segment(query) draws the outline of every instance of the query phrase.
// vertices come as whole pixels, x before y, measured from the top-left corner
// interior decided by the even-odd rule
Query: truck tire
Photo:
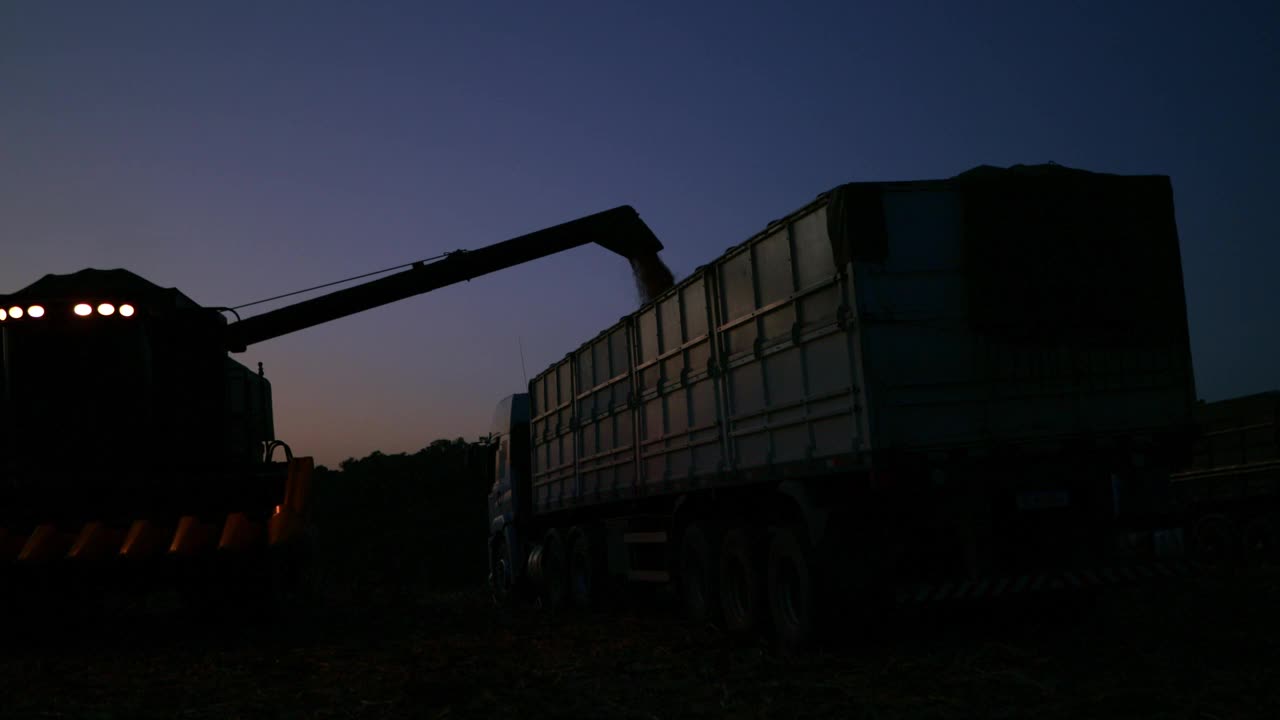
[[[568,593],[568,577],[565,544],[559,531],[552,528],[544,536],[541,561],[542,579],[540,595],[544,609],[551,611],[559,611],[565,606]]]
[[[495,543],[489,577],[489,584],[494,606],[498,608],[509,608],[514,604],[515,594],[512,582],[512,553],[504,537],[499,536]]]
[[[1246,524],[1242,533],[1247,562],[1252,566],[1270,567],[1280,564],[1280,513],[1270,512],[1257,517]]]
[[[581,528],[575,528],[569,533],[568,568],[568,577],[569,599],[575,609],[585,611],[593,608],[597,598],[597,589],[595,585],[598,563],[594,546],[585,530]]]
[[[1240,537],[1234,522],[1226,515],[1214,513],[1200,518],[1193,527],[1192,536],[1192,556],[1196,565],[1211,570],[1222,570],[1234,565],[1239,560],[1240,550]]]
[[[707,534],[698,523],[692,523],[686,527],[682,535],[677,558],[677,580],[682,606],[688,619],[697,623],[711,623],[719,619],[720,603],[718,593],[718,567],[712,545]]]
[[[736,527],[726,533],[721,543],[718,575],[720,604],[725,628],[728,633],[741,636],[755,632],[763,624],[766,608],[764,585],[764,574],[761,561],[760,544],[753,533],[743,527]]]
[[[793,527],[772,528],[767,561],[767,593],[769,612],[773,625],[775,638],[780,651],[789,652],[803,650],[811,645],[818,624],[819,600],[816,584],[817,575],[813,560],[813,554],[803,533]]]

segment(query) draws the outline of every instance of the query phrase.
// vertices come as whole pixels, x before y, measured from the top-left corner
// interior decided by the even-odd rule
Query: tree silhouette
[[[363,458],[342,460],[337,471],[322,466],[316,469],[313,504],[319,561],[329,584],[354,595],[402,596],[425,590],[453,588],[482,583],[487,572],[487,494],[491,483],[492,447],[483,442],[472,443],[460,438],[438,439],[414,453],[387,454],[377,450]]]

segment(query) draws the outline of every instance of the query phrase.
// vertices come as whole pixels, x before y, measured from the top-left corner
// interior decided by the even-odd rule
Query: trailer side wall
[[[1015,174],[930,182],[858,184],[840,187],[734,248],[532,379],[534,511],[538,512],[707,487],[869,468],[889,453],[932,454],[1034,443],[1159,433],[1188,425],[1194,393],[1172,198],[1166,177],[1123,178],[1064,170],[1044,177]]]

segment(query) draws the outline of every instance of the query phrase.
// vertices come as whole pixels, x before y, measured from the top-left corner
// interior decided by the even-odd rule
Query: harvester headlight
[[[74,306],[74,312],[77,316],[86,317],[92,314],[92,307],[86,303],[79,303]]]
[[[45,310],[41,305],[32,305],[27,310],[28,315],[33,318],[40,318],[44,316]]]
[[[109,303],[103,303],[98,305],[97,310],[98,313],[103,316],[109,316],[115,313],[115,307]]]
[[[16,306],[14,306],[8,309],[8,315],[14,319],[20,319],[23,315],[23,308]]]
[[[122,304],[119,308],[119,312],[122,317],[132,317],[135,313],[135,309],[132,305],[125,303],[127,304]]]
[[[6,320],[8,315],[6,310],[2,308],[0,308],[0,321]]]

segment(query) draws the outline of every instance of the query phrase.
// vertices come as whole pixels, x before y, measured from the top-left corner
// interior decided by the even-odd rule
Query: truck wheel
[[[717,566],[711,544],[701,526],[695,523],[684,529],[678,553],[677,578],[681,600],[686,616],[692,621],[699,623],[713,622],[718,618],[719,609]]]
[[[556,611],[564,608],[568,587],[567,558],[564,544],[559,531],[552,529],[544,535],[542,554],[542,585],[540,594],[544,608],[550,611]]]
[[[1196,563],[1207,569],[1222,569],[1234,564],[1238,558],[1239,538],[1235,525],[1227,516],[1220,514],[1210,514],[1198,520],[1193,527],[1193,556]]]
[[[1270,566],[1280,563],[1280,514],[1268,513],[1255,518],[1246,525],[1243,531],[1244,548],[1249,565],[1262,566]]]
[[[569,534],[568,573],[569,599],[577,610],[591,610],[596,599],[595,574],[597,563],[595,559],[594,548],[585,530],[576,527]]]
[[[736,635],[745,635],[757,630],[762,623],[765,610],[765,598],[762,568],[760,562],[759,544],[748,530],[739,526],[727,532],[722,540],[719,563],[719,590],[720,604],[726,631]]]
[[[492,598],[496,608],[508,608],[514,604],[514,590],[512,582],[512,553],[504,537],[499,537],[495,544],[492,565],[490,569],[489,582]]]
[[[816,574],[808,544],[801,532],[789,527],[781,527],[772,529],[768,556],[767,581],[769,611],[779,649],[788,652],[804,649],[812,642],[817,621],[818,601],[815,584]]]

